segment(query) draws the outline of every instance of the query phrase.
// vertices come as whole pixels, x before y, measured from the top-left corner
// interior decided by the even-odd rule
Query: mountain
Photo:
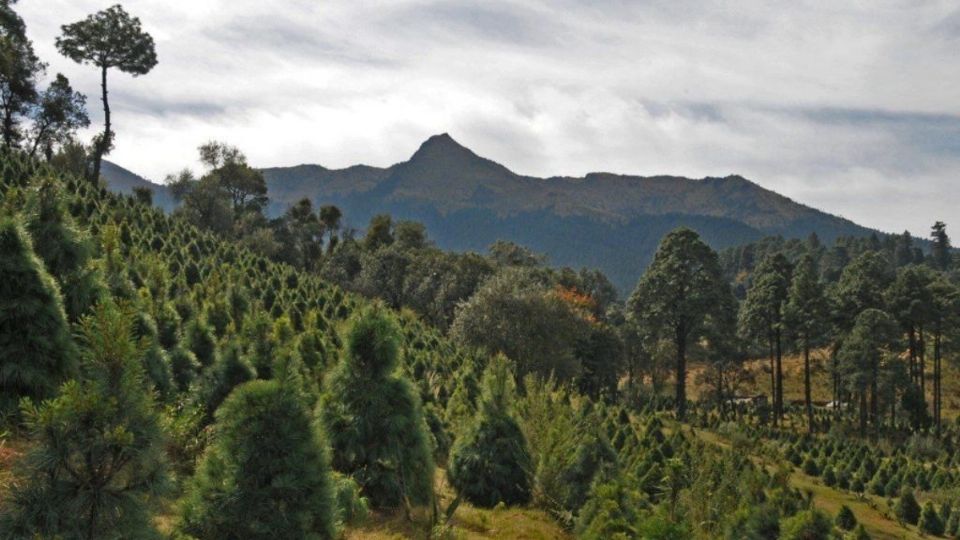
[[[594,172],[583,177],[536,178],[517,174],[500,164],[477,155],[445,133],[427,139],[409,160],[386,168],[359,166],[336,170],[314,165],[263,169],[275,213],[304,196],[322,204],[338,204],[354,226],[362,228],[370,217],[378,212],[426,223],[431,236],[442,249],[483,250],[496,239],[508,239],[549,255],[552,264],[597,267],[604,271],[623,293],[631,290],[664,234],[681,225],[695,229],[716,249],[753,241],[765,236],[804,237],[815,231],[827,243],[839,236],[864,236],[875,232],[842,218],[802,205],[739,176],[697,179],[670,176],[643,177]]]
[[[165,186],[154,183],[120,166],[106,160],[101,163],[101,175],[106,180],[107,186],[111,191],[128,195],[133,193],[134,188],[141,187],[150,189],[153,193],[153,201],[155,205],[169,212],[176,208],[176,202]]]
[[[716,249],[738,245],[774,235],[800,239],[815,231],[827,243],[840,236],[866,236],[876,231],[798,203],[739,176],[696,179],[673,176],[633,176],[594,172],[585,176],[541,178],[516,174],[505,166],[475,154],[445,133],[428,138],[409,160],[384,168],[360,165],[338,170],[310,164],[262,169],[271,201],[268,213],[278,215],[300,198],[308,197],[317,204],[337,204],[344,212],[347,225],[362,229],[373,215],[387,212],[396,218],[423,222],[440,248],[483,251],[497,239],[510,240],[549,255],[551,264],[602,269],[623,293],[629,292],[652,257],[662,236],[679,225],[691,227]],[[132,189],[139,177],[130,173],[116,176],[113,164],[103,172],[114,190]],[[156,186],[158,198],[163,186]]]

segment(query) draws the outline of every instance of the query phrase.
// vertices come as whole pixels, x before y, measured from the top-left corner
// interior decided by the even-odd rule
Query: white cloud
[[[882,0],[877,2],[666,0],[649,1],[493,0],[484,3],[417,0],[369,1],[127,0],[124,4],[156,38],[161,63],[152,73],[136,79],[114,72],[110,77],[118,138],[112,160],[155,179],[195,161],[195,146],[214,137],[242,146],[254,163],[266,166],[312,162],[338,167],[361,162],[384,166],[407,158],[428,135],[447,131],[470,148],[521,173],[545,176],[603,170],[634,174],[743,175],[795,199],[882,229],[923,234],[933,218],[960,225],[960,192],[952,184],[960,175],[960,64],[954,59],[960,40],[960,12],[953,1]],[[101,0],[21,0],[18,6],[41,56],[89,96],[91,110],[98,106],[97,72],[59,57],[52,45],[60,27],[107,5]]]

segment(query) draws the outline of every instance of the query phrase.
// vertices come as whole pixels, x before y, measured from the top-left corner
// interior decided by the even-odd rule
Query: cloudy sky
[[[111,98],[118,138],[112,160],[154,180],[196,162],[196,146],[214,138],[240,146],[257,167],[314,163],[336,168],[358,163],[385,166],[405,159],[430,135],[447,131],[464,145],[521,173],[542,176],[603,171],[647,175],[663,173],[701,177],[738,173],[794,199],[880,229],[924,235],[935,218],[960,228],[960,4],[956,0],[746,1],[704,0],[486,0],[482,2],[413,0],[127,0],[122,3],[155,36],[160,65],[145,77],[110,74]],[[108,6],[112,0],[20,0],[18,7],[41,56],[88,95],[92,113],[99,107],[97,70],[58,57],[53,45],[60,26]]]

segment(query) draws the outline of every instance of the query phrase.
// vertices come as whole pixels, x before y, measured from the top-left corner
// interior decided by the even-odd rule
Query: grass
[[[925,538],[916,527],[900,525],[893,516],[891,511],[885,513],[886,502],[878,497],[867,494],[860,496],[824,485],[819,479],[805,474],[794,467],[788,481],[791,487],[813,494],[814,506],[828,514],[831,518],[835,517],[843,505],[847,505],[853,512],[858,522],[863,524],[869,535],[875,540],[917,540]],[[729,448],[731,443],[719,435],[707,430],[687,428],[691,434],[708,443]],[[770,462],[758,456],[753,456],[756,462],[765,466],[772,471],[778,466],[788,462],[782,461],[776,463]]]
[[[449,522],[444,525],[431,528],[429,513],[418,511],[409,519],[401,512],[388,514],[374,513],[367,522],[357,527],[348,528],[345,534],[346,540],[377,540],[445,538],[471,540],[507,538],[529,540],[565,540],[573,537],[543,511],[525,508],[507,508],[481,509],[464,502],[459,505]],[[438,505],[442,513],[454,499],[455,494],[445,479],[445,472],[438,468],[435,481],[435,489],[438,496]]]
[[[449,523],[431,528],[429,512],[418,510],[408,519],[404,512],[382,513],[374,512],[364,524],[346,529],[344,536],[345,540],[447,539],[470,540],[506,538],[532,540],[561,540],[572,539],[571,535],[559,526],[557,522],[544,512],[525,508],[507,508],[481,509],[464,502],[459,505]],[[435,481],[435,489],[438,496],[438,506],[442,514],[456,496],[445,479],[445,472],[438,468]]]

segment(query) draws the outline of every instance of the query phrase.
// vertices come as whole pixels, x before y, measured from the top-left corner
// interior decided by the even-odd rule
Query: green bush
[[[319,415],[330,437],[334,469],[352,476],[357,482],[374,507],[399,507],[406,500],[413,504],[426,504],[432,501],[434,467],[428,433],[418,396],[409,381],[396,372],[399,353],[399,329],[390,317],[378,310],[367,310],[354,319],[347,334],[343,359],[327,378],[325,391],[321,399]]]
[[[857,521],[851,509],[846,505],[843,504],[836,517],[835,522],[838,527],[844,530],[849,531],[853,529],[857,525]]]
[[[932,502],[928,501],[924,504],[919,521],[918,526],[920,530],[929,534],[936,536],[942,535],[945,528],[944,523],[939,516]]]
[[[336,513],[331,475],[322,437],[306,408],[295,393],[276,381],[252,381],[237,387],[217,410],[215,435],[181,501],[179,530],[200,539],[237,538],[253,539],[296,538],[333,539],[336,535]]]
[[[828,517],[819,510],[804,510],[791,517],[784,519],[781,524],[780,540],[828,540],[831,534],[832,526]]]
[[[917,502],[912,490],[904,489],[894,508],[895,514],[900,521],[912,525],[916,525],[920,517],[921,508]]]
[[[577,537],[586,540],[603,540],[615,538],[634,538],[638,537],[639,512],[648,506],[642,493],[631,486],[627,479],[621,478],[610,482],[599,482],[592,487],[587,501],[580,511],[576,525]]]
[[[452,451],[449,473],[451,482],[456,492],[474,505],[490,508],[501,502],[508,505],[525,504],[531,499],[533,464],[525,437],[512,415],[512,405],[515,384],[509,362],[504,355],[496,355],[482,375],[482,393],[479,410],[469,429],[457,439]]]
[[[342,525],[355,525],[364,522],[369,514],[369,501],[360,494],[360,488],[356,482],[350,477],[339,473],[333,472],[333,479],[334,488],[337,505],[337,510],[338,522]]]
[[[16,219],[0,216],[0,324],[0,357],[2,364],[0,371],[0,412],[16,412],[19,399],[25,397],[39,399],[50,397],[59,384],[77,372],[76,350],[72,341],[58,286],[33,251],[30,238]]]

